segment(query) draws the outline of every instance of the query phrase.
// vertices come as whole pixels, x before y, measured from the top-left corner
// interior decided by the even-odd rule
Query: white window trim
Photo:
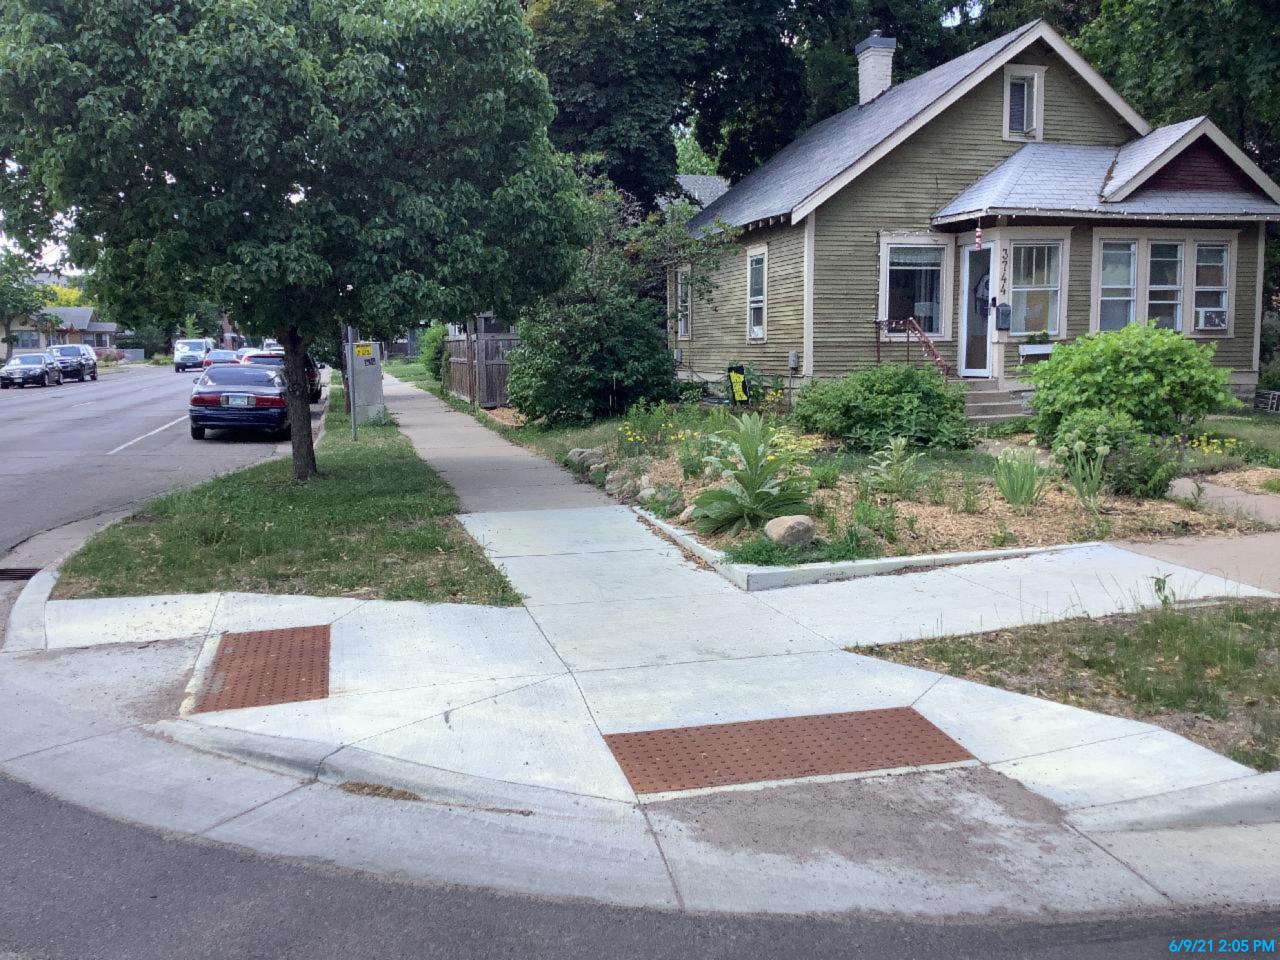
[[[1175,239],[1164,240],[1156,239],[1154,243],[1177,245],[1180,251],[1179,260],[1180,282],[1175,286],[1160,285],[1159,290],[1178,291],[1178,324],[1174,329],[1181,332],[1187,322],[1187,304],[1185,300],[1189,245],[1185,242]],[[1147,306],[1148,319],[1152,319],[1151,315],[1151,295],[1154,288],[1150,277],[1153,241],[1147,240],[1147,259],[1146,263],[1147,281],[1144,290]],[[1175,301],[1154,301],[1158,303],[1169,303]],[[1135,300],[1135,312],[1137,305]]]
[[[1018,142],[1038,142],[1044,140],[1045,113],[1044,107],[1045,75],[1048,67],[1042,65],[1016,64],[1011,63],[1004,65],[1002,129],[1003,140]],[[1032,78],[1034,82],[1033,108],[1035,117],[1035,128],[1031,134],[1011,130],[1009,124],[1010,88],[1013,79]]]
[[[1089,332],[1100,331],[1101,250],[1103,241],[1128,240],[1137,244],[1137,301],[1134,315],[1139,322],[1149,319],[1150,243],[1155,242],[1178,242],[1183,244],[1183,277],[1181,333],[1189,338],[1213,340],[1234,337],[1238,268],[1238,231],[1155,228],[1094,227]],[[1223,330],[1196,330],[1194,304],[1196,243],[1227,244],[1227,327]]]
[[[937,246],[943,249],[940,284],[941,309],[938,332],[928,334],[931,341],[945,342],[953,339],[952,317],[954,294],[954,273],[955,241],[952,236],[934,233],[904,232],[880,232],[879,261],[879,282],[877,312],[877,320],[887,318],[888,303],[889,247],[894,246]],[[908,335],[904,333],[888,333],[881,330],[881,340],[886,342],[905,341]]]
[[[1133,322],[1140,316],[1139,303],[1140,278],[1143,271],[1140,266],[1140,261],[1143,254],[1143,245],[1135,238],[1111,238],[1099,242],[1099,253],[1098,257],[1099,273],[1098,289],[1099,327],[1101,311],[1103,286],[1101,282],[1101,272],[1102,258],[1105,252],[1104,248],[1108,244],[1125,244],[1131,248],[1133,259],[1132,295],[1128,298],[1107,298],[1111,299],[1127,299],[1132,302]]]
[[[748,247],[746,259],[746,309],[745,313],[746,333],[746,339],[749,344],[762,344],[767,342],[768,328],[768,244]],[[757,257],[763,257],[762,272],[762,294],[761,299],[762,313],[761,334],[757,336],[752,336],[751,317],[751,297],[750,293],[751,261]]]
[[[1193,333],[1214,336],[1223,334],[1223,328],[1200,327],[1198,316],[1200,308],[1194,301],[1194,293],[1203,290],[1223,293],[1224,311],[1227,316],[1226,330],[1232,330],[1233,304],[1232,286],[1235,281],[1230,242],[1208,241],[1201,239],[1194,242],[1191,283],[1193,292],[1193,300],[1190,306],[1190,323]],[[1199,249],[1205,246],[1224,248],[1224,274],[1222,286],[1202,286],[1197,283],[1194,274],[1199,268]]]
[[[1071,338],[1068,330],[1071,253],[1072,227],[1059,227],[1001,227],[994,231],[998,235],[992,246],[996,251],[997,263],[993,265],[997,303],[1012,305],[1012,249],[1014,245],[1057,243],[1060,247],[1059,308],[1057,333],[1050,335],[1052,342]],[[995,342],[1017,342],[1033,334],[1001,330],[995,332]]]
[[[676,333],[678,341],[687,341],[691,339],[692,329],[692,318],[693,296],[691,284],[691,268],[688,264],[676,268],[675,297]],[[681,302],[681,282],[683,278],[687,302],[684,318],[686,328],[681,333],[680,324]]]

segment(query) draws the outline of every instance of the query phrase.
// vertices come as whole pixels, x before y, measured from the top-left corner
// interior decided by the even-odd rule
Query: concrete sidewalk
[[[34,583],[16,609],[0,660],[0,767],[37,785],[105,812],[262,850],[424,878],[640,905],[719,911],[884,911],[939,915],[1070,913],[1278,902],[1269,867],[1280,852],[1280,777],[1255,772],[1161,729],[845,652],[842,648],[1001,627],[1154,604],[1153,577],[1164,575],[1179,598],[1260,595],[1258,588],[1108,544],[910,574],[746,594],[686,558],[629,511],[425,393],[388,381],[387,402],[421,455],[454,485],[468,511],[459,518],[527,600],[512,609],[236,594],[47,603]],[[910,706],[973,755],[966,764],[661,794],[636,794],[603,736],[666,728]],[[177,704],[196,689],[224,631],[323,624],[330,629],[329,694],[323,699],[177,716]],[[370,783],[411,791],[418,801],[360,796]]]

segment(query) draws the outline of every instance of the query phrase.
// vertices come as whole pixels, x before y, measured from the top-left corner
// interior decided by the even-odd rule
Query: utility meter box
[[[354,421],[358,425],[383,414],[386,410],[383,391],[382,351],[381,344],[368,341],[357,341],[352,346],[352,408]]]

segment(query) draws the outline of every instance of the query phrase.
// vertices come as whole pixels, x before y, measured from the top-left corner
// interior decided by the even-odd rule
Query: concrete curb
[[[45,606],[57,581],[59,569],[56,564],[43,570],[27,582],[13,605],[8,621],[2,651],[10,652],[44,650],[47,646],[45,619]]]
[[[1041,547],[1012,548],[983,551],[964,551],[880,558],[855,561],[809,563],[792,566],[765,566],[732,563],[726,560],[723,552],[708,547],[684,530],[639,507],[632,507],[636,512],[672,539],[682,548],[712,566],[717,573],[744,591],[751,592],[822,583],[890,573],[908,568],[939,567],[1023,557],[1046,553],[1063,552],[1099,546],[1102,542],[1097,541]]]

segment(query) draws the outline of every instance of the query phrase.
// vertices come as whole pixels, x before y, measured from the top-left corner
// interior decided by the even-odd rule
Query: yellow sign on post
[[[373,357],[373,344],[370,342],[357,342],[354,346],[354,355],[357,357]]]

